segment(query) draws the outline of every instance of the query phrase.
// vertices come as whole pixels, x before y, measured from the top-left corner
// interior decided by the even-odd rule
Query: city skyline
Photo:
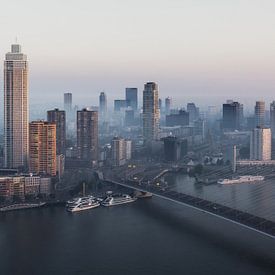
[[[275,70],[275,58],[273,53],[275,20],[273,16],[275,5],[273,1],[267,0],[263,6],[260,0],[248,1],[206,1],[146,1],[139,1],[130,5],[125,1],[89,1],[82,1],[82,5],[70,1],[48,2],[41,5],[32,0],[22,2],[18,1],[5,1],[4,7],[0,12],[3,29],[0,50],[2,57],[16,36],[30,60],[30,96],[35,103],[41,98],[59,101],[59,95],[66,91],[77,93],[76,101],[84,97],[96,99],[98,92],[104,90],[111,97],[123,93],[125,87],[138,87],[140,91],[145,81],[156,81],[160,87],[160,96],[165,93],[177,98],[190,96],[203,97],[207,94],[213,96],[225,96],[229,91],[233,97],[248,92],[252,96],[271,97],[275,87],[275,81],[273,77]],[[15,16],[21,21],[20,25],[11,22],[8,17],[9,11],[13,11]],[[50,12],[52,20],[48,23],[47,16]],[[28,9],[31,5],[35,12],[29,13]],[[64,13],[56,12],[64,6]],[[79,66],[85,70],[78,70]],[[15,11],[14,4],[18,5]]]

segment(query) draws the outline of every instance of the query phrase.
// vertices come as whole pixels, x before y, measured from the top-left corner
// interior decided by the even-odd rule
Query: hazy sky
[[[204,97],[209,95],[227,97],[253,96],[261,98],[266,97],[275,98],[275,0],[46,0],[1,0],[0,17],[0,52],[2,60],[17,36],[30,62],[30,90],[31,100],[38,102],[45,98],[53,101],[62,100],[63,92],[71,91],[77,103],[86,98],[94,105],[100,91],[105,91],[111,98],[115,96],[122,97],[126,86],[135,86],[142,90],[145,81],[155,81],[159,84],[161,96],[171,95],[175,98],[184,97]]]

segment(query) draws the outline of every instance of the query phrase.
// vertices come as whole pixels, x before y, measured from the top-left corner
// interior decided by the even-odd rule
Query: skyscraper
[[[102,122],[106,121],[107,111],[107,97],[105,93],[103,92],[101,92],[99,98],[99,111],[100,119]]]
[[[29,142],[30,146],[29,159],[29,169],[30,173],[35,173],[39,174],[40,173],[47,174],[51,176],[56,176],[56,127],[55,123],[53,123],[42,121],[32,121],[29,126]]]
[[[7,53],[4,63],[4,163],[5,167],[10,168],[26,167],[27,165],[29,145],[29,134],[28,130],[29,114],[28,89],[28,67],[27,56],[21,52],[21,46],[17,44],[11,45],[11,52]]]
[[[149,82],[144,85],[143,98],[143,135],[145,144],[149,144],[154,140],[158,139],[159,127],[159,121],[160,117],[159,108],[158,103],[159,105],[158,92],[158,87],[156,83],[152,82]]]
[[[80,110],[82,111],[77,111],[77,139],[78,157],[83,160],[91,161],[96,161],[98,158],[98,112],[96,111],[92,111],[85,109]]]
[[[264,161],[271,160],[271,132],[270,128],[258,127],[257,127],[252,131],[251,135],[250,146],[250,159],[253,160],[259,160]]]
[[[264,127],[265,125],[265,102],[263,101],[257,101],[255,107],[255,127],[259,127],[257,126]]]
[[[199,109],[200,108],[196,107],[195,103],[188,103],[187,106],[187,111],[189,114],[189,122],[192,123],[199,118]]]
[[[72,111],[72,93],[64,93],[64,110],[66,111],[67,115]]]
[[[243,116],[243,105],[238,102],[228,102],[224,104],[223,105],[223,120],[222,125],[223,129],[228,130],[240,130],[241,128],[241,124]]]
[[[53,110],[49,110],[47,113],[47,121],[56,124],[56,151],[57,155],[61,155],[61,154],[65,155],[66,147],[66,115],[64,110],[55,109]]]
[[[172,98],[171,97],[167,97],[166,99],[165,97],[165,113],[166,115],[170,115],[170,112],[172,104]]]
[[[272,136],[273,141],[275,138],[275,101],[273,101],[270,105],[270,124]]]
[[[136,88],[126,88],[125,93],[125,98],[127,103],[127,107],[131,107],[134,111],[136,111],[138,106],[138,99],[137,95],[138,93],[138,89]]]

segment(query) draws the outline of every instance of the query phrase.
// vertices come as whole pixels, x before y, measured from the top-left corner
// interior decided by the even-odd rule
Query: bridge
[[[124,180],[124,181],[112,178],[104,178],[104,181],[143,192],[149,192],[158,197],[201,211],[222,219],[226,220],[262,234],[275,239],[275,222],[266,219],[261,217],[258,217],[249,213],[239,210],[211,201],[186,194],[171,190],[167,190],[164,188],[154,185],[137,182],[130,180]]]

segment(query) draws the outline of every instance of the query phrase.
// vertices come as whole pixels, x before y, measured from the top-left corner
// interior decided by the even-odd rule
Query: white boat
[[[101,205],[108,207],[109,206],[119,205],[133,202],[137,200],[138,199],[127,194],[119,194],[117,195],[110,195],[101,202]]]
[[[91,209],[100,206],[100,203],[95,199],[88,198],[88,200],[85,196],[84,198],[79,198],[75,203],[71,203],[67,204],[67,208],[66,206],[67,211],[72,212],[77,212]]]
[[[14,204],[6,206],[0,208],[0,211],[3,212],[17,210],[28,209],[32,208],[36,208],[44,206],[47,203],[43,202],[39,202],[41,203],[22,203]]]
[[[70,206],[68,205],[79,203],[84,200],[88,200],[90,199],[92,200],[97,199],[92,195],[87,196],[74,198],[72,200],[68,200],[67,202],[67,206]]]
[[[249,183],[253,183],[255,182],[262,181],[266,178],[263,176],[255,176],[248,175],[244,176],[240,176],[235,178],[229,179],[222,179],[218,180],[218,184],[224,185],[229,184]]]

